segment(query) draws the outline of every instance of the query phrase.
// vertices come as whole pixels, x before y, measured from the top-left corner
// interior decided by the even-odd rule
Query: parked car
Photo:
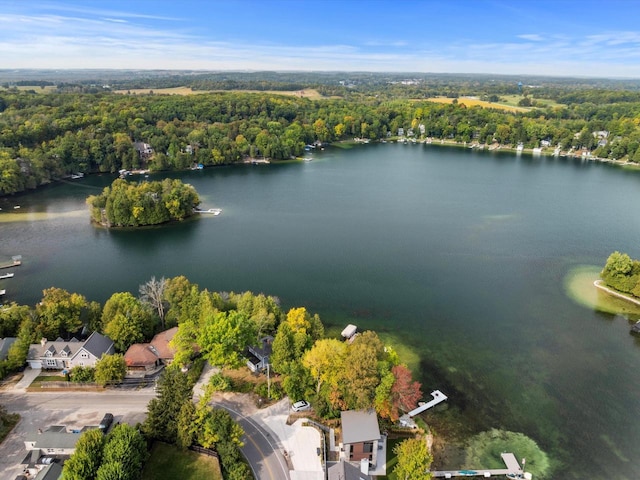
[[[303,400],[296,402],[292,405],[292,409],[294,412],[298,412],[307,410],[310,408],[310,404],[306,401]]]
[[[101,421],[99,425],[99,427],[105,434],[107,431],[112,423],[114,418],[113,414],[110,413],[106,413]]]

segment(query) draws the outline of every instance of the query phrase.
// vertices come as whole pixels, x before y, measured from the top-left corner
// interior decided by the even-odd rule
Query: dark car
[[[101,421],[99,425],[99,427],[105,434],[113,422],[114,418],[113,414],[109,413],[106,413]]]

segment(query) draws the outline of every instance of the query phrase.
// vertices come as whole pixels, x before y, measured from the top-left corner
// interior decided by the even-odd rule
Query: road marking
[[[288,468],[283,464],[279,454],[278,453],[278,449],[274,447],[270,440],[262,431],[259,425],[249,417],[245,416],[231,408],[226,406],[222,403],[218,403],[218,405],[235,414],[239,417],[245,420],[254,427],[267,442],[271,446],[278,461],[282,469],[288,477]]]

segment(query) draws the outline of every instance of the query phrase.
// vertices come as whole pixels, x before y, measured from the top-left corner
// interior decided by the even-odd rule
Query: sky
[[[105,1],[79,0],[40,1],[36,0],[0,0],[0,69],[74,69],[78,68],[208,70],[351,71],[513,74],[640,78],[640,1],[636,0],[439,0],[260,0],[154,0]]]

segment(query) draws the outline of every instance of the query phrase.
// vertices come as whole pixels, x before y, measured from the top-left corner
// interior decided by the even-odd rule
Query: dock
[[[19,266],[21,265],[22,255],[12,256],[12,263],[0,264],[0,269],[12,268],[13,267]]]
[[[513,453],[502,453],[501,456],[506,468],[504,469],[475,469],[448,471],[430,471],[432,477],[437,478],[470,477],[480,477],[489,478],[495,476],[506,476],[510,479],[518,479],[529,480],[533,477],[530,473],[524,472]]]
[[[409,417],[413,417],[423,412],[441,402],[445,401],[448,397],[438,390],[436,390],[431,393],[433,400],[430,401],[421,405],[412,411],[408,412]]]

